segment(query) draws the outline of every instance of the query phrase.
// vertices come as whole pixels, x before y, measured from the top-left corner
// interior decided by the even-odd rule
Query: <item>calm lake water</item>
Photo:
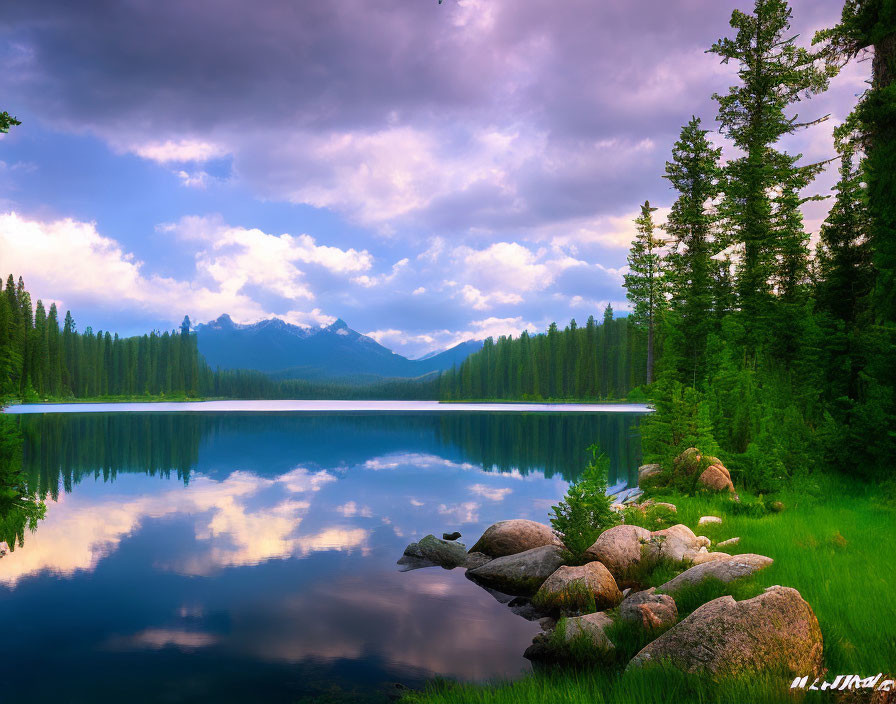
[[[408,543],[430,533],[458,530],[469,547],[492,522],[517,516],[546,522],[550,509],[583,466],[586,447],[597,440],[612,458],[611,485],[633,480],[637,465],[637,413],[557,410],[535,413],[421,409],[412,404],[377,412],[323,408],[259,413],[234,408],[200,412],[109,412],[94,405],[88,413],[30,413],[15,416],[25,438],[23,465],[32,486],[47,497],[47,515],[22,546],[0,560],[2,702],[300,702],[387,701],[398,683],[416,687],[435,675],[474,681],[517,676],[530,668],[522,653],[539,629],[456,571],[433,567],[403,573],[395,563]]]

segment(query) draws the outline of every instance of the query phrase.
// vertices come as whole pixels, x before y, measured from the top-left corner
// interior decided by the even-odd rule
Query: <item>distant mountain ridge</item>
[[[449,369],[482,347],[482,341],[465,341],[447,350],[413,360],[395,353],[374,340],[351,329],[341,318],[329,326],[318,328],[304,328],[273,318],[250,324],[236,324],[227,313],[214,320],[195,327],[199,351],[212,368],[258,370],[280,379],[343,379],[357,381],[373,381],[384,378],[415,378]]]

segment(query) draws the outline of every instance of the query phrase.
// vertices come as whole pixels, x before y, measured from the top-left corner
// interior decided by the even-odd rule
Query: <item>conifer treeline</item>
[[[180,332],[159,332],[124,338],[87,327],[83,333],[77,331],[75,321],[68,311],[61,326],[55,302],[47,310],[40,299],[35,307],[21,277],[16,282],[10,273],[0,299],[0,396],[14,396],[29,400],[44,398],[156,395],[160,394],[194,396],[201,390],[200,360],[194,335],[189,333],[189,321],[185,320]]]
[[[530,335],[524,331],[518,338],[500,337],[496,342],[489,338],[480,351],[469,356],[460,366],[442,375],[440,397],[445,400],[462,399],[518,399],[522,400],[573,399],[617,399],[625,397],[630,390],[645,383],[646,347],[644,337],[630,326],[625,318],[614,319],[612,307],[608,306],[600,323],[591,316],[584,327],[578,327],[575,319],[562,331],[553,323],[545,334]]]

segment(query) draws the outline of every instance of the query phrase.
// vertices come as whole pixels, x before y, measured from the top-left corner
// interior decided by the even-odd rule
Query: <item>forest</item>
[[[644,336],[632,328],[627,318],[615,318],[612,307],[608,305],[600,323],[590,316],[585,326],[580,328],[574,320],[562,331],[553,323],[545,334],[530,335],[524,331],[518,338],[500,337],[496,342],[489,337],[481,350],[467,358],[460,366],[441,375],[440,398],[444,400],[466,399],[563,400],[613,400],[625,398],[632,390],[646,383],[646,342]]]
[[[636,222],[637,234],[630,251],[625,284],[632,311],[626,318],[576,328],[574,321],[565,331],[489,344],[442,381],[444,398],[620,398],[644,383],[657,412],[644,423],[645,460],[667,463],[684,448],[695,446],[730,459],[734,480],[761,491],[773,490],[785,478],[822,466],[870,478],[891,478],[896,442],[896,169],[896,48],[891,40],[896,10],[884,3],[846,2],[841,25],[818,33],[811,49],[800,47],[790,29],[792,11],[784,0],[757,2],[753,13],[733,11],[734,36],[715,42],[708,51],[737,69],[738,83],[714,99],[718,107],[717,130],[738,156],[725,162],[700,119],[694,117],[683,126],[662,174],[676,195],[667,223],[654,223],[654,208],[646,201]],[[809,163],[781,148],[781,141],[801,130],[822,128],[826,115],[800,122],[792,115],[806,98],[822,93],[846,63],[873,47],[871,85],[848,118],[834,129],[838,180],[831,195],[817,192],[811,185],[827,163]],[[801,205],[826,198],[832,203],[815,244],[804,225]]]

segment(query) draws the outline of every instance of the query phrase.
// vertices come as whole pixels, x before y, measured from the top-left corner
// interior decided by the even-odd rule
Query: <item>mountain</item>
[[[328,327],[304,328],[273,318],[250,324],[237,324],[226,313],[215,320],[196,327],[199,350],[211,368],[259,370],[280,379],[298,378],[307,379],[350,379],[356,381],[373,381],[383,378],[413,378],[449,369],[483,346],[481,341],[468,341],[418,360],[411,360],[388,349],[371,338],[352,330],[341,318]]]

